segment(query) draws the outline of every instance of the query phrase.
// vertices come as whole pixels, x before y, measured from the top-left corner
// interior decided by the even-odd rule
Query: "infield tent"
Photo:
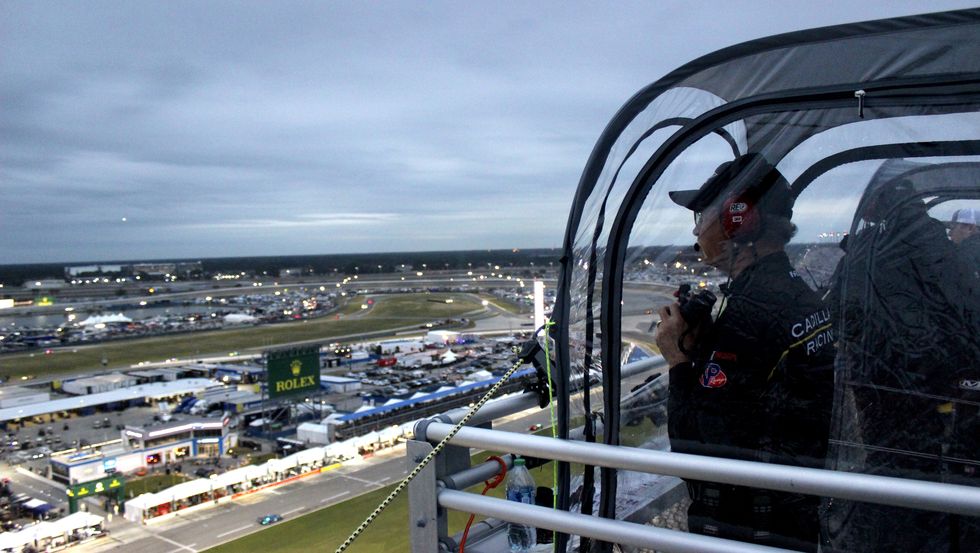
[[[556,308],[556,362],[562,374],[556,390],[560,437],[566,439],[584,424],[581,440],[658,449],[668,448],[667,374],[644,384],[649,374],[624,378],[620,370],[635,348],[653,344],[657,307],[673,301],[672,292],[681,284],[714,291],[720,299],[727,276],[724,267],[710,266],[694,248],[692,212],[672,202],[667,192],[700,188],[720,164],[750,152],[761,155],[788,179],[795,202],[792,219],[797,231],[786,248],[793,266],[810,287],[824,295],[832,313],[837,351],[833,369],[833,397],[826,406],[833,426],[823,467],[977,486],[980,482],[980,423],[976,409],[980,403],[978,335],[976,267],[964,267],[943,226],[959,208],[980,208],[980,10],[973,9],[828,27],[769,37],[724,49],[691,62],[640,91],[621,108],[602,133],[582,174],[567,224]],[[604,517],[648,521],[682,507],[686,492],[676,479],[604,468],[578,469],[559,463],[558,508]],[[863,513],[862,505],[837,502],[821,522],[834,547],[842,551],[860,551],[897,541],[926,550],[942,550],[954,532],[974,532],[975,519],[956,522],[941,513],[924,517],[897,510],[895,516]],[[610,550],[611,544],[587,544],[560,534],[558,550]],[[748,455],[766,461],[763,450]]]
[[[84,540],[91,537],[104,535],[104,518],[90,513],[79,512],[52,522],[43,522],[28,526],[16,532],[0,532],[0,551],[20,552],[27,546],[40,550],[54,550],[62,548],[68,544]]]

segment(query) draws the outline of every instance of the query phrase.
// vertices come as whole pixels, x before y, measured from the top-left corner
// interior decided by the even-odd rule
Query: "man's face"
[[[728,247],[728,240],[724,233],[719,215],[719,208],[715,206],[710,206],[702,212],[695,212],[695,224],[693,232],[701,249],[705,263],[716,267],[722,268],[725,253]]]
[[[954,223],[950,226],[949,237],[954,243],[959,244],[967,238],[976,234],[980,233],[980,227],[972,224],[964,223]]]

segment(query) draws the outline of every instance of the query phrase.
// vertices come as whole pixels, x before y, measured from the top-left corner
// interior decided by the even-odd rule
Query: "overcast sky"
[[[0,7],[0,226],[3,263],[403,251],[559,246],[578,178],[594,143],[611,116],[634,92],[680,65],[716,49],[769,34],[825,25],[971,6],[970,1],[628,2],[57,2],[1,0]]]

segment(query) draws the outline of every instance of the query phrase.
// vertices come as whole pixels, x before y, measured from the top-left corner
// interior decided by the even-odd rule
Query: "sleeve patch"
[[[700,376],[699,381],[702,387],[709,388],[722,388],[727,382],[727,376],[719,365],[715,363],[708,363],[702,375]]]

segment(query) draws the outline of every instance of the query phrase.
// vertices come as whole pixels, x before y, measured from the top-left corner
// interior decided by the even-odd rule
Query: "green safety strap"
[[[557,439],[557,421],[553,396],[553,385],[554,381],[552,377],[551,370],[549,346],[550,338],[550,329],[555,323],[549,320],[545,325],[544,340],[545,363],[548,382],[548,398],[552,438]],[[557,500],[556,491],[558,487],[557,477],[557,462],[553,460],[552,465],[553,485],[552,489],[553,509],[557,509]],[[552,545],[553,552],[557,546],[556,541],[553,536]]]

